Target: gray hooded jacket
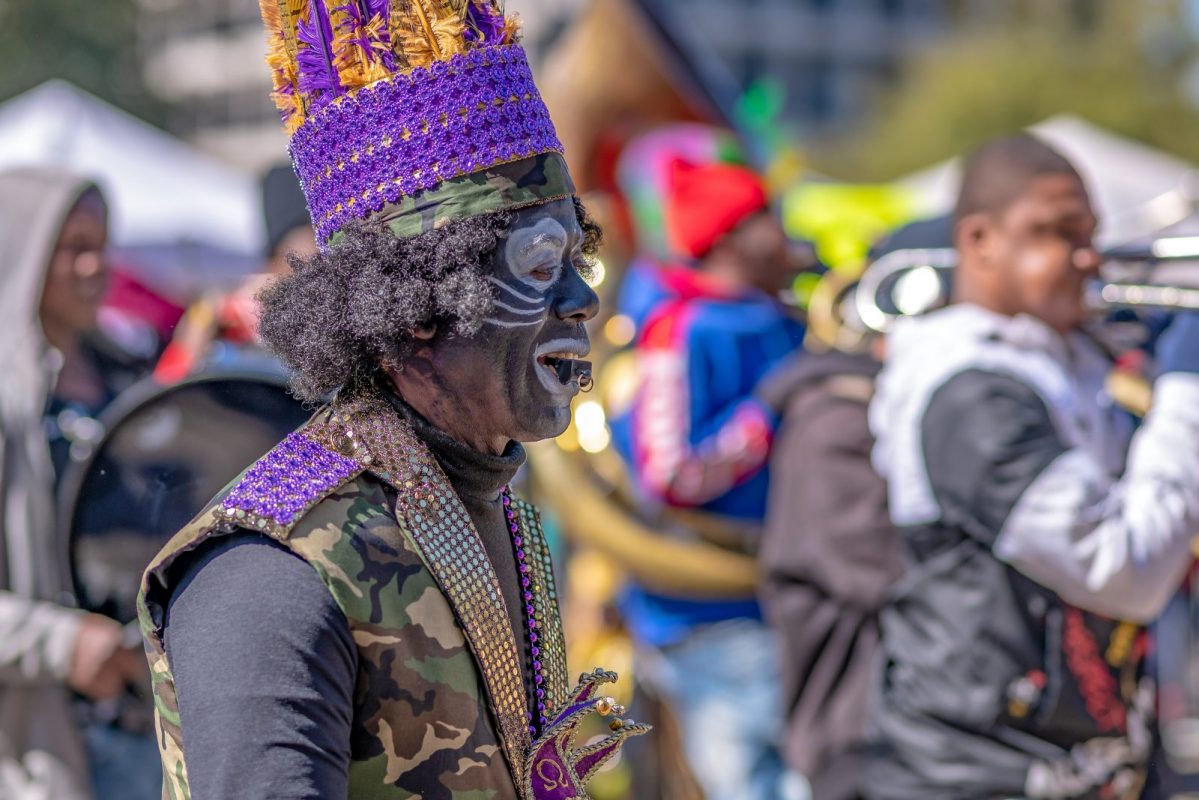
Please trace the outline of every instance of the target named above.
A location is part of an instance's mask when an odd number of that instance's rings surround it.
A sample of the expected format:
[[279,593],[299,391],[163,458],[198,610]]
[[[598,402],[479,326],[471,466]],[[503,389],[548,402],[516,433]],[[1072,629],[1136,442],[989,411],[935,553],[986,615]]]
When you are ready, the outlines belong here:
[[0,798],[7,800],[84,800],[90,797],[84,751],[65,682],[83,613],[71,607],[64,544],[57,540],[53,514],[53,473],[41,418],[56,376],[57,355],[45,341],[38,316],[46,271],[64,220],[90,183],[61,171],[33,169],[0,173]]

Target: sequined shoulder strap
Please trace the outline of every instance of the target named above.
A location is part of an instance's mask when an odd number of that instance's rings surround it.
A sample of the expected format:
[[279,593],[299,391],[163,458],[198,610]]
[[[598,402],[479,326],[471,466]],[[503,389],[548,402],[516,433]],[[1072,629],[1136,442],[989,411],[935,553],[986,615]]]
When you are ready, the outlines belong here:
[[345,446],[340,437],[341,430],[330,417],[322,415],[286,438],[244,473],[213,511],[217,523],[232,523],[242,528],[259,531],[279,540],[285,539],[295,525],[318,503],[366,469],[366,464],[333,448]]
[[259,532],[281,541],[285,540],[302,517],[324,499],[366,470],[367,465],[338,451],[343,443],[330,413],[326,411],[318,415],[301,429],[291,434],[247,470],[207,508],[171,539],[149,564],[144,574],[138,602],[147,638],[160,634],[165,617],[163,604],[168,596],[169,572],[179,559],[219,531],[237,528]]

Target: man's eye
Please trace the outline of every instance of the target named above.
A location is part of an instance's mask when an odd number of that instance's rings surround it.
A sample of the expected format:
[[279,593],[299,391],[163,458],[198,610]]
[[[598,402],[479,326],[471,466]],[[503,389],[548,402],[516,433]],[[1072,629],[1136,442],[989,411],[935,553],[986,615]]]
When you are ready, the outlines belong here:
[[554,268],[549,266],[534,268],[528,275],[535,280],[542,282],[553,280],[555,273]]

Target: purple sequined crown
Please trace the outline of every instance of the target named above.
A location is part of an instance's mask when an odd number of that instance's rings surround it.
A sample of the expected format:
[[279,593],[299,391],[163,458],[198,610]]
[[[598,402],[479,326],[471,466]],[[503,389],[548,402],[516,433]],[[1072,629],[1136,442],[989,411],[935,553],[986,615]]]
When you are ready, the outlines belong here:
[[320,242],[325,241],[352,219],[367,216],[389,205],[411,205],[418,214],[418,196],[449,181],[544,153],[562,153],[562,147],[521,46],[512,44],[494,47],[480,47],[432,65],[397,74],[329,103],[304,121],[292,136],[290,149]]
[[291,139],[290,149],[320,242],[330,244],[349,221],[377,214],[394,235],[412,237],[459,219],[561,199],[575,194],[559,141],[519,43],[519,20],[505,13],[503,0],[259,0],[267,38],[267,62],[272,75],[274,98]]

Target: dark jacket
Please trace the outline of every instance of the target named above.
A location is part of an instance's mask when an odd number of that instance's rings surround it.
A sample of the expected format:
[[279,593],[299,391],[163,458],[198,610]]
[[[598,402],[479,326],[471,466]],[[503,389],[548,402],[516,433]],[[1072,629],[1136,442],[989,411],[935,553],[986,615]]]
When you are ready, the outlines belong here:
[[784,748],[789,766],[810,778],[815,797],[828,800],[857,797],[862,743],[879,642],[878,612],[902,567],[898,539],[887,514],[885,485],[870,466],[872,442],[866,412],[879,366],[871,357],[832,353],[811,356],[799,365],[798,386],[788,405],[772,457],[772,483],[761,559],[765,578],[761,597],[767,618],[779,634],[783,659],[782,686],[789,713]]

